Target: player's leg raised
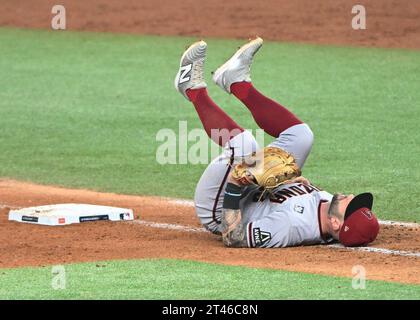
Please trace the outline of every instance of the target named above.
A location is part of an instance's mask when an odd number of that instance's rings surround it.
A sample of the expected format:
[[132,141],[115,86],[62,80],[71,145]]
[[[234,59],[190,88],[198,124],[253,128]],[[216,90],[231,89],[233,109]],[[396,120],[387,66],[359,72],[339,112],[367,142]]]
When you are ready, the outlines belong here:
[[226,92],[231,93],[243,103],[248,108],[257,124],[267,133],[277,139],[270,145],[282,148],[292,154],[295,158],[298,165],[302,168],[306,159],[309,154],[312,147],[313,139],[313,134],[308,125],[303,123],[299,118],[286,108],[277,102],[265,96],[253,86],[250,75],[253,58],[263,44],[263,40],[257,37],[239,48],[233,56],[214,72],[213,77],[214,82]]

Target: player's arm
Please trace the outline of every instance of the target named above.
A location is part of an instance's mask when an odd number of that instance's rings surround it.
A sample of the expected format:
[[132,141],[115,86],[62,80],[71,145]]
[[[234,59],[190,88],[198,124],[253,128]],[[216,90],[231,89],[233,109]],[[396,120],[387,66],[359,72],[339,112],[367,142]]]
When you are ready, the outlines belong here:
[[242,192],[242,187],[234,179],[230,177],[226,186],[222,212],[222,235],[224,244],[229,247],[247,247],[246,233],[242,221],[242,214],[239,208],[239,202],[241,198]]

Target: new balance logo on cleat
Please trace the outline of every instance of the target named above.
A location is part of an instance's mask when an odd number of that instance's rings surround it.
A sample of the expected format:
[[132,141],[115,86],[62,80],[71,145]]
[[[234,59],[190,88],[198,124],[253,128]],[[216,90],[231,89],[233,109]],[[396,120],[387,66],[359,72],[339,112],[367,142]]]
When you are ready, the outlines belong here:
[[189,72],[190,73],[192,69],[192,64],[187,64],[189,65],[182,66],[180,69],[179,85],[190,80]]

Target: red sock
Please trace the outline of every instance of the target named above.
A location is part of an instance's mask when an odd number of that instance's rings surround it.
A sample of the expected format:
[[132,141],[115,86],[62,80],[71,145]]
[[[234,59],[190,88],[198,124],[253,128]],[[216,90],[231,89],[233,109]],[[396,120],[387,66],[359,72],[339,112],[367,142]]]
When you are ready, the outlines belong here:
[[210,138],[221,146],[224,146],[231,138],[244,131],[238,124],[234,121],[219,107],[215,104],[213,100],[209,97],[206,88],[201,89],[187,90],[187,95],[193,103],[201,121],[207,134]]
[[231,85],[231,92],[240,100],[244,103],[251,112],[257,124],[267,133],[274,137],[278,137],[280,133],[294,125],[304,123],[292,113],[284,107],[276,102],[264,96],[253,87],[252,83],[246,82],[239,82]]

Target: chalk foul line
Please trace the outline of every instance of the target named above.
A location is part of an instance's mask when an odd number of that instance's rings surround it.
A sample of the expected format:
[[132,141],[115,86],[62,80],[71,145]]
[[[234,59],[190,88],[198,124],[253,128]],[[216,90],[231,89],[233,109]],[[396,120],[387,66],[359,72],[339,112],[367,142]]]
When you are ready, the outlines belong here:
[[[389,226],[395,226],[405,228],[420,228],[420,224],[418,223],[393,221],[389,220],[379,220],[380,225]],[[166,198],[161,198],[171,204],[187,207],[194,207],[194,201],[186,199]],[[0,209],[7,208],[14,210],[21,209],[21,207],[9,206],[11,205],[4,204],[0,204]]]
[[155,228],[163,229],[174,230],[185,232],[205,233],[208,232],[206,229],[186,226],[174,224],[160,223],[153,222],[141,220],[134,220],[130,222],[133,223]]
[[[411,257],[420,257],[420,252],[404,251],[373,247],[345,247],[339,244],[331,244],[333,245],[322,246],[326,248],[341,249],[356,251],[378,253],[392,255],[404,256]],[[180,225],[175,224],[159,223],[141,220],[136,220],[131,222],[134,223],[154,228],[173,230],[184,232],[189,232],[204,233],[209,232],[203,228],[198,228]]]
[[[322,246],[326,248],[341,249],[348,250],[366,252],[400,256],[415,257],[417,258],[420,257],[420,252],[407,251],[386,249],[385,248],[369,247],[345,247],[339,244],[331,244],[333,245]],[[133,223],[143,225],[149,227],[162,229],[173,230],[184,232],[203,233],[209,232],[203,228],[193,227],[175,224],[161,223],[154,222],[142,220],[135,220],[130,222]],[[420,225],[415,223],[407,223],[392,221],[381,221],[380,223],[384,225],[392,225],[411,228],[415,227],[419,227]],[[173,199],[168,201],[174,204],[188,206],[194,205],[193,201],[187,200],[177,199]],[[13,206],[2,204],[0,204],[0,209],[6,208],[13,209],[19,209],[21,208]]]
[[8,205],[0,204],[0,209],[5,209],[5,208],[13,210],[23,209],[21,207],[17,207]]
[[344,247],[343,245],[339,244],[334,244],[326,246],[330,248],[343,249],[357,251],[371,252],[391,255],[395,255],[411,257],[420,257],[420,252],[405,251],[397,250],[393,250],[381,248],[373,247]]
[[[416,228],[420,227],[420,224],[416,223],[408,222],[403,222],[387,220],[379,220],[379,224],[382,225],[392,226],[396,226],[408,228]],[[188,207],[194,207],[194,201],[185,199],[167,198],[163,198],[171,204]]]

